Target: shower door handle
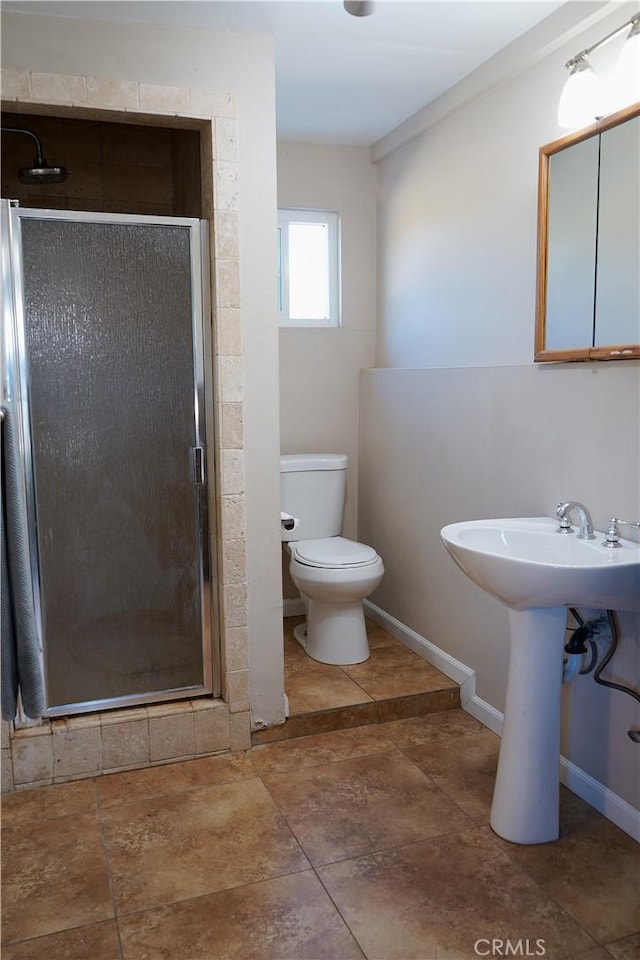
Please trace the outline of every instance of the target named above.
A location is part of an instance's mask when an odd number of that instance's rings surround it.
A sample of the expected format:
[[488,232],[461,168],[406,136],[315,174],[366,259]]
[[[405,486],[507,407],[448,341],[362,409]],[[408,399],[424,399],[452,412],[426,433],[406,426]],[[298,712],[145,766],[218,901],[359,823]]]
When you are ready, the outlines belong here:
[[191,448],[191,458],[192,480],[195,485],[204,485],[205,481],[204,452],[204,448],[201,446],[195,446]]

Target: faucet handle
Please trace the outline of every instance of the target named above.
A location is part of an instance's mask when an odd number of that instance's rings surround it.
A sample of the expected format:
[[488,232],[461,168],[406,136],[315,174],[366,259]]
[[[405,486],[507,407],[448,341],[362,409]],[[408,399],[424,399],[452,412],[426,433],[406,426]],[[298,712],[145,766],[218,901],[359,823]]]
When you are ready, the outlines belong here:
[[573,530],[568,513],[569,502],[560,502],[556,508],[555,515],[560,521],[559,525],[556,529],[556,533],[567,534],[573,533]]
[[618,526],[621,525],[629,526],[640,530],[640,521],[631,521],[619,519],[612,516],[609,520],[609,528],[605,539],[602,543],[602,545],[610,548],[616,548],[620,547],[620,538]]

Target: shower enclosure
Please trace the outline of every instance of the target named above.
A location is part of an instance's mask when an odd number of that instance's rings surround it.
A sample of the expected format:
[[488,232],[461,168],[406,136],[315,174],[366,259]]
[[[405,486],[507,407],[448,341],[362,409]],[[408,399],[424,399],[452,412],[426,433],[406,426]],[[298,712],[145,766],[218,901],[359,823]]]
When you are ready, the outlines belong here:
[[4,399],[20,423],[32,574],[48,717],[215,692],[216,653],[211,634],[212,621],[206,479],[204,321],[208,310],[205,223],[191,219],[24,209],[2,200],[3,233]]

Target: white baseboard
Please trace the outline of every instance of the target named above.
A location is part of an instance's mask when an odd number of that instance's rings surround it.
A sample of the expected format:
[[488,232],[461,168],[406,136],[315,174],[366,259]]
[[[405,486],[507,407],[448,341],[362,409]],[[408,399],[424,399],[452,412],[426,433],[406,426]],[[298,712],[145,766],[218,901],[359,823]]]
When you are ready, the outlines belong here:
[[475,672],[471,669],[445,652],[386,612],[369,601],[363,600],[366,616],[382,627],[391,635],[399,640],[445,675],[460,684],[461,703],[465,705],[475,694]]
[[283,617],[287,618],[291,617],[304,616],[305,612],[304,601],[299,597],[297,598],[284,598],[283,603]]
[[501,738],[504,719],[503,713],[499,711],[488,703],[475,695],[463,705],[465,710],[476,719],[498,736]]
[[[560,756],[560,782],[639,843],[640,841],[640,812],[622,798],[563,756]],[[504,718],[503,714],[478,696],[475,696],[464,705],[464,709],[499,736],[501,736]]]
[[560,757],[560,779],[562,783],[635,840],[640,843],[640,812],[619,796],[564,757]]
[[[475,694],[475,672],[369,601],[365,600],[366,615],[443,673],[461,685],[461,702],[464,710],[497,735],[501,737],[504,719],[504,714]],[[561,755],[560,762],[560,782],[634,839],[640,843],[640,811]]]

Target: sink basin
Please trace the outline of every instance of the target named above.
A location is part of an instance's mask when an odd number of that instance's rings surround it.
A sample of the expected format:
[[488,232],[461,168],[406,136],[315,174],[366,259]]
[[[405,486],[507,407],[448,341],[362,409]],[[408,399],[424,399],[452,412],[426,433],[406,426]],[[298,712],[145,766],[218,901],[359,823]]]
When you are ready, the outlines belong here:
[[556,534],[557,521],[550,518],[537,518],[478,520],[455,523],[444,527],[441,532],[443,542],[456,563],[475,583],[509,607],[520,610],[544,607],[581,606],[596,609],[613,609],[640,612],[640,544],[621,539],[619,548],[609,548],[601,546],[606,534],[597,532],[595,540],[580,540],[573,534]]
[[555,521],[547,517],[465,521],[445,526],[441,532],[443,543],[457,565],[474,582],[507,606],[510,626],[510,654],[503,728],[490,822],[493,830],[508,841],[521,844],[537,844],[556,840],[559,835],[559,780],[561,701],[564,650],[567,622],[567,607],[640,611],[640,544],[621,539],[619,548],[603,547],[604,533],[597,534],[594,540],[579,540],[575,534],[557,534]]

